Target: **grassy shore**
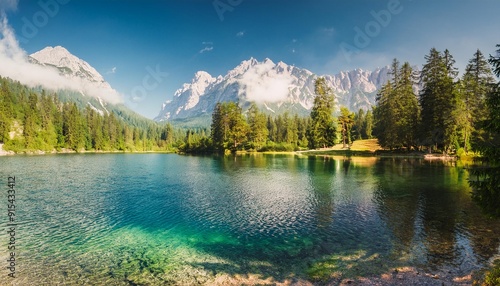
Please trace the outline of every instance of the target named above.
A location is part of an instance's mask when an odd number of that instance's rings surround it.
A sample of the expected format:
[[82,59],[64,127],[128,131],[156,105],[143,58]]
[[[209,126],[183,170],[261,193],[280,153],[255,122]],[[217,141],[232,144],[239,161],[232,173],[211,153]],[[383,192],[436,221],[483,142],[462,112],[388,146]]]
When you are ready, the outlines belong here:
[[343,144],[338,144],[333,147],[329,148],[325,148],[313,150],[301,151],[296,152],[305,155],[322,155],[345,156],[376,156],[378,151],[382,150],[381,146],[378,143],[377,139],[368,139],[366,140],[357,140],[352,143],[352,145],[346,145],[344,149]]
[[357,140],[352,143],[352,145],[343,147],[343,144],[338,144],[334,147],[303,151],[296,151],[303,155],[308,155],[312,156],[316,155],[331,156],[365,156],[388,157],[393,158],[397,157],[406,158],[423,158],[427,160],[454,160],[458,157],[441,154],[430,154],[423,152],[414,151],[410,152],[384,150],[378,143],[378,139],[368,139],[364,140]]
[[[236,155],[255,154],[285,154],[292,155],[315,156],[330,156],[365,157],[416,158],[423,158],[427,160],[454,160],[458,157],[439,154],[431,154],[416,151],[410,152],[384,150],[378,143],[378,139],[367,139],[365,140],[356,140],[350,145],[343,146],[343,144],[338,144],[332,147],[312,150],[290,151],[237,151]],[[113,153],[173,153],[184,154],[174,150],[167,151],[163,150],[141,151],[117,151],[81,150],[78,152],[70,149],[66,149],[47,151],[43,151],[39,150],[33,151],[16,152],[4,150],[2,144],[0,144],[0,156],[20,154],[33,155],[55,154],[78,153],[94,154]],[[461,158],[470,161],[478,154],[463,156]]]

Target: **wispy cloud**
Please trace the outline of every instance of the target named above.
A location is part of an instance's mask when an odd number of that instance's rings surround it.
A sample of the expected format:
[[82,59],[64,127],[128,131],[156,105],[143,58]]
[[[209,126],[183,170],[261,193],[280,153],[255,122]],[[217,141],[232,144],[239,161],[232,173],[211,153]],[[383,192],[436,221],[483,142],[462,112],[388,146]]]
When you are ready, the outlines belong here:
[[243,37],[244,36],[246,32],[244,31],[240,31],[235,35],[238,37]]
[[[9,25],[4,12],[0,17],[0,75],[16,80],[31,87],[42,86],[47,89],[54,90],[62,90],[64,89],[78,91],[90,96],[103,98],[105,100],[112,103],[118,103],[123,101],[121,96],[118,92],[111,88],[102,88],[80,78],[68,78],[59,74],[58,70],[51,68],[30,63],[26,52],[20,47],[12,29]],[[8,3],[11,4],[18,1],[3,1],[2,4]]]
[[117,67],[115,67],[111,68],[108,72],[107,70],[106,74],[115,74],[117,70]]
[[213,46],[209,46],[205,47],[198,52],[201,54],[207,52],[209,52],[213,50]]

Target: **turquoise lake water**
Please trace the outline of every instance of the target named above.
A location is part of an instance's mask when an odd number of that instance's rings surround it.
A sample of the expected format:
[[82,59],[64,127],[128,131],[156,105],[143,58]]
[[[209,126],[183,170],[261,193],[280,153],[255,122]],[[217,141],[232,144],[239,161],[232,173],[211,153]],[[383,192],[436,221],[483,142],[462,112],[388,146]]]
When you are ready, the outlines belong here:
[[[183,156],[171,154],[69,154],[62,155],[0,157],[0,181],[5,187],[8,176],[16,176],[16,278],[9,281],[6,261],[1,267],[1,281],[23,285],[125,285],[212,284],[226,279],[248,275],[279,282],[289,279],[320,280],[334,272],[344,277],[379,275],[394,267],[411,266],[430,271],[448,271],[459,277],[482,268],[499,252],[500,221],[483,216],[480,210],[471,200],[467,172],[463,167],[414,159],[401,159],[304,157],[291,155],[249,155],[222,157]],[[8,257],[8,234],[3,230],[0,236],[0,259],[5,262]],[[2,229],[7,229],[7,194],[3,191],[0,218]]]

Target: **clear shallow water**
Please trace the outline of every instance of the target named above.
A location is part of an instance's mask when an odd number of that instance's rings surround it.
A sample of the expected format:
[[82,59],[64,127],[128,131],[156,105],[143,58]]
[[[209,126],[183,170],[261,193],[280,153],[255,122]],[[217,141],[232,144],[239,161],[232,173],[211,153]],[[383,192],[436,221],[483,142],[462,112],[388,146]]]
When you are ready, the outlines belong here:
[[[118,285],[211,284],[221,277],[254,274],[261,278],[282,281],[293,277],[312,280],[323,279],[333,273],[347,278],[362,275],[379,275],[396,266],[414,266],[431,271],[450,271],[457,276],[463,276],[486,265],[491,257],[499,252],[500,221],[486,218],[471,201],[464,168],[409,159],[341,158],[312,158],[282,155],[255,155],[231,157],[199,157],[158,154],[90,154],[82,155],[29,156],[0,157],[0,179],[6,183],[8,175],[16,175],[17,207],[17,285],[89,285]],[[0,233],[0,260],[7,260],[7,234]],[[2,266],[0,281],[6,281],[7,270]],[[0,218],[5,230],[7,215]]]

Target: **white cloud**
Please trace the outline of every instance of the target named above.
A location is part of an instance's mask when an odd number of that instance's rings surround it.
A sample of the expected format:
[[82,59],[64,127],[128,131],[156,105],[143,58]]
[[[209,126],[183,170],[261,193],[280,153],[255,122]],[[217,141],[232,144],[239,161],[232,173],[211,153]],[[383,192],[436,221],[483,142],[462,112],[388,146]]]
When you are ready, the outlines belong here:
[[117,67],[113,67],[113,68],[106,72],[106,74],[115,74],[117,70]]
[[213,50],[213,46],[208,46],[210,47],[206,47],[200,50],[199,53],[202,54],[202,53],[209,52]]
[[241,31],[237,33],[236,36],[239,37],[243,37],[245,35],[245,31]]
[[0,76],[7,77],[16,80],[31,87],[41,86],[47,89],[54,90],[68,89],[78,91],[90,96],[96,97],[100,97],[109,102],[114,103],[122,102],[122,96],[116,91],[108,86],[99,87],[94,84],[80,78],[70,78],[61,76],[57,70],[28,62],[28,54],[20,47],[12,29],[9,25],[6,17],[3,14],[0,18]]
[[17,6],[19,1],[17,0],[0,0],[0,12],[4,13],[5,12],[9,10],[17,10]]
[[277,73],[273,67],[275,66],[273,62],[268,61],[261,64],[255,65],[246,72],[238,82],[243,86],[239,93],[246,93],[247,100],[261,103],[266,102],[277,102],[287,100],[289,93],[289,87],[292,83],[292,79],[285,75]]

